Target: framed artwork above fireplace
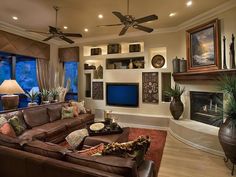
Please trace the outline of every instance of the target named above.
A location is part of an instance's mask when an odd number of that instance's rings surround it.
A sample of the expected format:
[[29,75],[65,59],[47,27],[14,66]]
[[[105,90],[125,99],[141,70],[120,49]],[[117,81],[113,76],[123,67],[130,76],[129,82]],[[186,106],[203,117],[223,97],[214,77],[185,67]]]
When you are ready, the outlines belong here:
[[216,19],[209,22],[191,29],[187,31],[186,35],[187,41],[187,56],[188,72],[196,72],[212,70],[216,70],[220,68],[220,50],[219,43],[220,45],[219,21],[220,20]]

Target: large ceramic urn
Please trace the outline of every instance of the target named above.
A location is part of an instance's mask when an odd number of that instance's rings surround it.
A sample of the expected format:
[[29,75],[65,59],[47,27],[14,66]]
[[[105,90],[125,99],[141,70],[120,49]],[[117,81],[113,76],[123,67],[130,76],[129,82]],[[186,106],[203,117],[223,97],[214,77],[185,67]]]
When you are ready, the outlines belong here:
[[[232,119],[228,118],[222,125],[220,128],[218,136],[219,136],[219,140],[222,147],[225,153],[226,158],[226,162],[229,160],[234,164],[236,164],[236,119]],[[233,166],[232,171],[232,176],[234,172],[234,165]]]
[[170,111],[175,120],[178,120],[182,114],[184,110],[184,106],[182,102],[180,97],[173,97],[173,99],[170,104]]

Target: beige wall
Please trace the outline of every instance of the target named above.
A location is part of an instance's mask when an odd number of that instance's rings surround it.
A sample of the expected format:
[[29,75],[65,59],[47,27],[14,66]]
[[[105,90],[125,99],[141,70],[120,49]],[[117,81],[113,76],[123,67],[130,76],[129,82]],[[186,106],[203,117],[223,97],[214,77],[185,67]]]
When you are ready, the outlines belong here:
[[[95,46],[101,44],[124,42],[130,42],[143,41],[145,48],[145,54],[146,66],[145,70],[139,70],[105,71],[105,77],[104,82],[139,82],[140,86],[140,107],[138,108],[107,107],[105,104],[105,101],[95,101],[90,99],[86,99],[87,105],[92,108],[107,109],[111,109],[116,112],[136,113],[140,113],[149,114],[160,116],[169,116],[169,104],[160,102],[158,105],[152,104],[143,104],[141,95],[142,73],[146,71],[157,72],[165,72],[172,71],[172,65],[171,61],[175,56],[182,57],[186,58],[186,44],[185,33],[186,29],[177,32],[148,35],[144,36],[113,40],[108,40],[88,43],[80,45],[81,53],[79,81],[80,99],[84,99],[84,79],[83,66],[85,59],[83,56],[83,46],[90,45]],[[231,38],[232,33],[236,34],[236,25],[235,21],[236,13],[236,8],[234,8],[212,18],[203,21],[199,24],[203,23],[217,17],[221,20],[221,34],[226,35],[227,39],[227,50],[229,45]],[[189,91],[216,91],[217,89],[216,83],[211,82],[205,82],[199,83],[196,82],[192,83],[187,83],[181,84],[186,87],[186,93],[182,99],[185,104],[185,108],[184,117],[189,119]],[[151,69],[150,64],[151,57],[150,56],[150,48],[157,48],[160,47],[167,47],[167,69]],[[199,25],[195,23],[193,26],[187,27],[190,28]],[[160,81],[160,73],[159,76],[159,83]],[[161,88],[161,85],[158,86]]]

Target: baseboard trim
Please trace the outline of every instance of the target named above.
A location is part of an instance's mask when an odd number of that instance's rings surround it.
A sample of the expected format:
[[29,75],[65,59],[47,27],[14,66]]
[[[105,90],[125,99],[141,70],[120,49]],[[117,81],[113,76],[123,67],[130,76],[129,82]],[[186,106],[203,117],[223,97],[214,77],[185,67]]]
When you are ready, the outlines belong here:
[[205,152],[210,153],[215,155],[224,157],[224,153],[221,151],[214,150],[198,144],[196,144],[188,140],[181,137],[175,133],[169,128],[168,127],[168,132],[174,137],[185,144],[186,144],[197,149],[201,150]]
[[121,122],[119,123],[121,126],[122,127],[126,127],[141,128],[152,129],[159,130],[163,130],[168,131],[169,128],[168,127],[164,127],[156,126],[146,125],[134,124]]

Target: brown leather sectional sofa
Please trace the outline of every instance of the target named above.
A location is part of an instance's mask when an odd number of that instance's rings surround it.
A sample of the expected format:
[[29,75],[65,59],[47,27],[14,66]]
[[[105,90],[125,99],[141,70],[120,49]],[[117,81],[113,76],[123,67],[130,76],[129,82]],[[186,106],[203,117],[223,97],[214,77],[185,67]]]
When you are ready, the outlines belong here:
[[151,161],[144,161],[140,167],[137,167],[136,162],[131,159],[127,158],[126,159],[113,156],[82,156],[75,151],[74,152],[62,146],[58,145],[58,143],[62,142],[69,133],[75,130],[85,127],[87,123],[90,123],[94,121],[94,115],[89,113],[85,114],[81,114],[75,118],[60,120],[60,113],[63,103],[58,103],[56,104],[39,106],[11,112],[4,113],[5,117],[9,118],[17,114],[19,118],[26,123],[27,129],[23,134],[15,138],[0,134],[0,176],[7,177],[122,177],[156,177],[156,170],[154,163]]

